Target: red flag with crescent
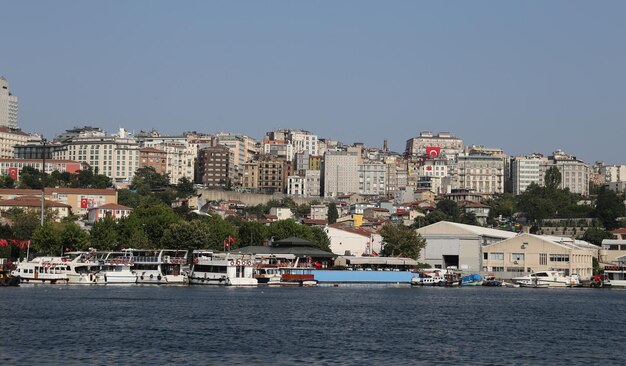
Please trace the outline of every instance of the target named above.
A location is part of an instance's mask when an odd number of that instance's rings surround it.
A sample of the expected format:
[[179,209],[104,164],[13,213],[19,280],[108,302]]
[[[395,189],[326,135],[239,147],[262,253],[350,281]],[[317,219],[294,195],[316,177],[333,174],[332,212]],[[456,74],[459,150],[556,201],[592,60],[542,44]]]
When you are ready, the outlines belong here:
[[441,148],[439,147],[431,146],[427,146],[426,149],[426,153],[429,157],[433,158],[438,156],[441,152]]
[[8,171],[8,176],[14,180],[17,180],[18,178],[18,168],[14,168],[16,167],[12,168],[9,168]]
[[88,206],[88,202],[87,198],[81,198],[81,208],[87,208]]

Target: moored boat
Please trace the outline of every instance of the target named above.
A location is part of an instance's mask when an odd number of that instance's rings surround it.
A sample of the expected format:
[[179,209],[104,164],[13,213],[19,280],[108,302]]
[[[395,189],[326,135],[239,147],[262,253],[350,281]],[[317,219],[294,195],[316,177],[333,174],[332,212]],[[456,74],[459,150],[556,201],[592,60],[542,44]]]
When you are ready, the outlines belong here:
[[181,285],[187,283],[187,276],[183,268],[187,263],[187,250],[161,249],[149,250],[141,249],[123,249],[123,259],[132,263],[131,268],[137,277],[137,283],[142,284],[168,284]]
[[547,271],[540,271],[532,273],[526,276],[512,278],[513,281],[523,287],[572,287],[581,285],[577,275],[564,276],[562,272],[553,270],[549,270]]
[[460,286],[479,286],[483,284],[483,279],[481,275],[477,274],[470,274],[472,275],[465,276],[461,278],[459,282]]
[[603,273],[603,280],[602,282],[604,287],[626,287],[626,266],[621,265],[624,262],[621,262],[620,265],[616,265],[605,266]]
[[16,269],[11,272],[11,276],[19,276],[22,283],[45,284],[55,284],[59,283],[68,284],[72,284],[89,283],[89,274],[93,272],[98,265],[96,258],[92,252],[69,252],[60,257],[37,257],[29,261],[24,260],[17,263]]
[[192,254],[193,259],[189,275],[189,284],[208,285],[237,286],[258,286],[258,281],[254,276],[255,262],[254,257],[244,255],[225,253],[215,253],[211,251],[201,250],[194,250]]

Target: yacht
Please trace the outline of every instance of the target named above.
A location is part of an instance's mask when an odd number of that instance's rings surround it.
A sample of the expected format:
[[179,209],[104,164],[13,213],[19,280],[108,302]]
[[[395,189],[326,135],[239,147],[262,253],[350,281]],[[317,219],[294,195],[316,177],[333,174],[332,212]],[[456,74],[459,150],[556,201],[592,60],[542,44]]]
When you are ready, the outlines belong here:
[[98,262],[95,256],[94,252],[67,252],[63,256],[57,257],[47,256],[41,257],[37,257],[29,261],[25,259],[17,263],[16,269],[11,272],[12,276],[19,276],[22,283],[77,284],[88,284],[94,277],[90,277],[98,267]]
[[123,259],[131,263],[131,269],[137,277],[137,283],[142,284],[187,284],[187,276],[184,269],[187,263],[188,250],[162,249],[149,250],[141,249],[123,249]]
[[258,286],[258,280],[254,276],[255,262],[254,257],[243,255],[233,255],[229,253],[215,253],[211,251],[201,250],[194,250],[192,254],[193,260],[189,274],[189,284],[212,285],[235,286]]
[[543,271],[535,272],[525,276],[512,278],[513,281],[523,287],[572,287],[581,285],[577,275],[564,276],[562,272],[553,270],[549,270],[547,271]]

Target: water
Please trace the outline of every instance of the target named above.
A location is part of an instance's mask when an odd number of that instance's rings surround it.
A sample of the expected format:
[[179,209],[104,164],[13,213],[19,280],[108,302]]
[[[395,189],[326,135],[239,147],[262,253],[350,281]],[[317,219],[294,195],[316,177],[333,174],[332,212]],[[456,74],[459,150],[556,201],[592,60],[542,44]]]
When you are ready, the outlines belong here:
[[79,364],[102,365],[134,363],[139,365],[172,364],[182,365],[227,364],[348,364],[470,364],[493,365],[507,364],[554,365],[587,364],[625,364],[626,291],[583,289],[425,288],[387,287],[248,288],[132,286],[128,287],[30,286],[16,288],[0,288],[0,309],[4,336],[0,346],[0,365]]

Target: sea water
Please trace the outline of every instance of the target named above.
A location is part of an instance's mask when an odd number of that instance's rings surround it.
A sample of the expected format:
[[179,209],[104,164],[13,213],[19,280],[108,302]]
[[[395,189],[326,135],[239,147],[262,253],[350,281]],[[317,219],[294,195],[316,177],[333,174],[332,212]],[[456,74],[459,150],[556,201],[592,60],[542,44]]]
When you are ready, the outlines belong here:
[[58,365],[165,364],[188,365],[223,364],[341,364],[352,365],[375,364],[470,364],[493,365],[508,364],[551,365],[592,364],[626,364],[626,291],[589,289],[427,288],[373,286],[298,288],[257,288],[122,286],[83,286],[25,285],[18,288],[0,288],[0,309],[3,339],[0,343],[0,365],[26,365],[43,364]]

